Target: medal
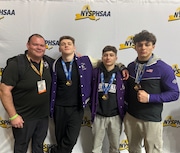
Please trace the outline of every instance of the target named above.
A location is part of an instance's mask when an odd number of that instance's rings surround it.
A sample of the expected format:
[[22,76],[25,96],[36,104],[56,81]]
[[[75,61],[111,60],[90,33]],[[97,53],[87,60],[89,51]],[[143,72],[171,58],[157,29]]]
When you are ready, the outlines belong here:
[[139,90],[143,88],[141,86],[140,83],[142,79],[142,77],[145,71],[147,63],[142,64],[137,62],[135,67],[135,71],[136,75],[135,82],[134,90],[138,91]]
[[72,81],[70,80],[69,79],[66,83],[67,86],[71,86],[72,85]]
[[61,62],[63,67],[64,73],[65,71],[66,80],[67,80],[65,84],[67,85],[65,86],[71,86],[72,85],[72,81],[71,77],[72,73],[71,75],[72,71],[72,67],[73,63],[74,60],[71,61],[69,66],[69,70],[68,71],[65,63],[62,59]]
[[107,100],[108,98],[108,94],[104,94],[102,97],[103,100]]
[[101,77],[102,89],[104,93],[102,97],[103,100],[107,100],[108,98],[108,92],[110,89],[113,82],[115,78],[115,75],[117,74],[113,73],[112,73],[111,77],[107,86],[105,86],[104,79],[104,75],[102,71],[101,73]]
[[141,89],[141,85],[140,84],[136,84],[134,87],[135,90],[137,91]]

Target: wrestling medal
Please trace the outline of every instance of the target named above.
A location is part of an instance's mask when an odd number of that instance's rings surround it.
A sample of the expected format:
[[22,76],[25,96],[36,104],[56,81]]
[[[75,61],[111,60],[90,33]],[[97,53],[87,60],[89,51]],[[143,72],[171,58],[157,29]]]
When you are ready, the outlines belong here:
[[71,86],[72,85],[72,81],[70,80],[69,79],[66,83],[67,86]]
[[108,98],[108,94],[104,94],[102,97],[103,100],[107,100]]
[[136,84],[134,87],[135,90],[137,91],[141,89],[141,85],[140,84]]
[[117,74],[113,73],[112,73],[111,77],[107,86],[105,86],[104,77],[104,75],[102,71],[101,73],[101,77],[102,89],[104,93],[102,97],[103,100],[107,100],[108,98],[108,93],[115,78],[115,75]]
[[69,66],[69,70],[68,70],[66,65],[64,61],[62,59],[61,62],[63,67],[63,71],[64,70],[67,81],[66,82],[66,86],[71,86],[72,85],[72,81],[71,77],[72,73],[72,67],[74,59],[70,62]]

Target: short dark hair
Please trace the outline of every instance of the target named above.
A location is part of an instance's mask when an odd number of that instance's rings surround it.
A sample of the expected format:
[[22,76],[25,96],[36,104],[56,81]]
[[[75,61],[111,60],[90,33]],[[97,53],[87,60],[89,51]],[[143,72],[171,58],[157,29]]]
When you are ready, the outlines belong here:
[[116,47],[108,45],[107,47],[106,45],[102,51],[102,55],[103,54],[108,51],[112,51],[116,54],[117,54],[117,50]]
[[58,44],[60,45],[60,42],[65,39],[68,39],[72,41],[74,45],[75,43],[75,39],[73,37],[69,36],[64,36],[60,37]]
[[44,42],[45,41],[44,37],[42,35],[35,33],[37,34],[32,34],[28,39],[28,44],[31,40],[31,39],[33,36],[42,38],[43,40],[44,38]]
[[133,39],[134,46],[137,42],[145,41],[152,42],[154,46],[156,42],[156,38],[154,34],[147,31],[148,30],[144,30],[134,36]]

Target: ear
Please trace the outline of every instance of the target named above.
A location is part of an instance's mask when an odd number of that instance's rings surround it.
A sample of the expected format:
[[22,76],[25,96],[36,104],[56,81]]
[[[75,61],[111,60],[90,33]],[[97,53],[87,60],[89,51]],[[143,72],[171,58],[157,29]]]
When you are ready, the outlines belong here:
[[59,48],[59,52],[61,52],[60,47]]
[[136,45],[134,45],[134,50],[137,51],[136,49]]
[[27,49],[29,49],[29,43],[26,44]]
[[76,47],[74,45],[74,52],[76,52]]

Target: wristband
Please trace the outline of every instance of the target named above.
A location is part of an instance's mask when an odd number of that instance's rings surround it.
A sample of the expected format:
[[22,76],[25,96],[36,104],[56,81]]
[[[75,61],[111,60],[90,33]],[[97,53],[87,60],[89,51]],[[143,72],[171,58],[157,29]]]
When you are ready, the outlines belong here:
[[10,118],[8,119],[12,121],[13,120],[19,116],[20,115],[16,114]]

